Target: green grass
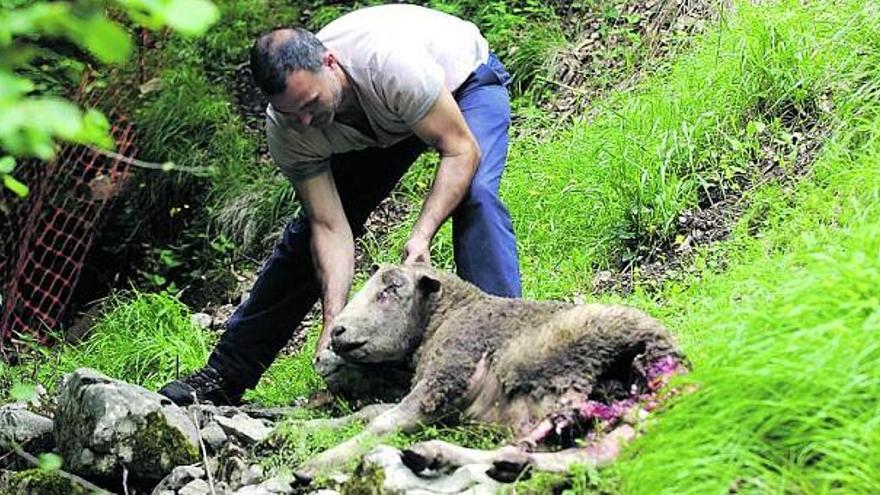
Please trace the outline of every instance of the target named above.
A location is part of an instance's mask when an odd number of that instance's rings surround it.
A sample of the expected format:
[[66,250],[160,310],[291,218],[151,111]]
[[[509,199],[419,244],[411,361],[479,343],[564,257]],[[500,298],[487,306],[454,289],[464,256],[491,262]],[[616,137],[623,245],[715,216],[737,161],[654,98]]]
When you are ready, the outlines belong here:
[[[696,204],[701,188],[735,174],[750,173],[766,140],[788,131],[779,119],[796,111],[813,115],[826,132],[820,153],[803,178],[767,182],[744,196],[748,207],[727,241],[699,251],[692,261],[696,275],[649,288],[638,284],[632,297],[608,296],[647,309],[674,330],[695,368],[686,380],[697,387],[659,413],[647,432],[614,467],[602,471],[576,470],[570,480],[572,492],[669,493],[875,493],[880,491],[880,406],[876,391],[880,389],[880,219],[880,10],[874,3],[844,0],[743,4],[671,63],[668,70],[597,103],[587,118],[545,141],[523,137],[514,143],[503,192],[517,228],[526,293],[531,298],[568,298],[588,292],[594,271],[624,261],[646,247],[672,241],[677,214]],[[57,363],[94,363],[111,374],[144,384],[168,379],[173,356],[188,348],[180,370],[203,364],[209,343],[192,329],[176,303],[140,295],[109,313],[106,334],[97,334],[81,348],[61,350]],[[269,404],[284,404],[321,386],[311,367],[314,328],[309,341],[298,355],[278,360],[250,398]],[[394,437],[401,444],[436,435],[487,448],[502,440],[491,432],[427,429],[419,436]],[[373,260],[397,261],[411,219],[381,242],[368,239],[365,244]],[[403,195],[419,205],[433,173],[428,157],[404,178]],[[303,438],[289,453],[299,457],[340,437]],[[448,226],[435,247],[436,263],[451,268]],[[537,493],[556,481],[543,478],[517,488],[518,493]],[[784,155],[781,167],[791,172],[796,156]],[[178,332],[188,336],[184,342],[168,343]],[[755,132],[764,123],[775,133]],[[154,321],[168,321],[157,333]]]
[[[826,87],[813,87],[812,91],[830,91],[835,104],[833,131],[809,178],[791,189],[772,185],[755,193],[733,240],[705,255],[703,261],[723,255],[731,268],[722,274],[705,270],[701,278],[666,285],[660,296],[638,295],[631,302],[648,307],[676,329],[695,365],[689,381],[698,385],[698,390],[675,403],[614,469],[623,493],[721,493],[733,489],[740,493],[876,493],[880,488],[880,457],[875,446],[880,436],[880,403],[875,392],[880,384],[880,346],[876,338],[880,325],[880,179],[880,91],[878,10],[860,2],[814,3],[807,7],[786,2],[757,12],[744,8],[741,27],[751,33],[772,31],[780,40],[803,36],[797,56],[786,59],[806,66],[803,73],[822,73]],[[757,225],[761,236],[748,236]]]
[[306,397],[312,392],[323,388],[323,379],[315,372],[312,362],[314,351],[318,336],[318,329],[313,327],[308,331],[307,338],[300,350],[291,356],[279,357],[265,373],[256,389],[248,392],[244,399],[267,405],[283,406],[288,405],[295,399]]
[[51,350],[35,348],[27,363],[16,367],[0,366],[0,391],[5,396],[9,391],[3,389],[19,383],[40,383],[52,391],[61,375],[81,367],[94,368],[114,378],[141,385],[154,391],[176,377],[178,370],[183,375],[203,366],[215,341],[215,335],[194,326],[191,321],[189,309],[169,295],[135,292],[130,294],[111,296],[101,317],[83,343],[76,345],[59,344]]
[[[757,143],[755,134],[747,132],[749,121],[772,121],[784,108],[812,108],[817,92],[801,93],[797,88],[817,85],[822,74],[811,60],[797,60],[791,52],[799,49],[798,33],[768,33],[773,27],[754,24],[747,30],[732,24],[703,37],[696,49],[677,60],[668,73],[651,78],[630,92],[620,93],[598,104],[591,119],[580,123],[548,143],[520,141],[513,148],[502,193],[512,213],[520,242],[524,284],[535,297],[561,297],[575,288],[588,287],[593,268],[603,268],[628,259],[651,246],[671,240],[679,213],[697,204],[699,189],[727,170],[747,170]],[[546,282],[546,273],[556,274],[555,284]],[[745,11],[738,22],[745,22],[748,15]]]

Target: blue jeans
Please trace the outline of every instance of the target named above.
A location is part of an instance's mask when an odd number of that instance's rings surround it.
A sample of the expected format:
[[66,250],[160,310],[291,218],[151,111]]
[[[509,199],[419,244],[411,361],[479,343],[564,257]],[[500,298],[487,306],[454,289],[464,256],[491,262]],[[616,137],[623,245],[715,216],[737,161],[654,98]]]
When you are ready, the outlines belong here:
[[[516,243],[509,215],[498,195],[500,179],[506,163],[510,114],[509,96],[506,87],[511,77],[493,54],[486,63],[478,67],[453,94],[481,151],[481,160],[467,196],[453,213],[454,254],[458,275],[491,294],[507,297],[521,297],[521,290]],[[209,364],[228,379],[251,389],[291,337],[293,332],[321,295],[310,251],[310,231],[308,219],[301,214],[287,225],[283,237],[262,269],[246,302],[240,305],[228,321],[226,331],[209,359]],[[370,148],[331,156],[332,171],[345,213],[354,234],[361,235],[366,218],[390,192],[410,166],[426,148],[424,143],[414,136],[387,148]],[[369,164],[368,173],[363,164]]]

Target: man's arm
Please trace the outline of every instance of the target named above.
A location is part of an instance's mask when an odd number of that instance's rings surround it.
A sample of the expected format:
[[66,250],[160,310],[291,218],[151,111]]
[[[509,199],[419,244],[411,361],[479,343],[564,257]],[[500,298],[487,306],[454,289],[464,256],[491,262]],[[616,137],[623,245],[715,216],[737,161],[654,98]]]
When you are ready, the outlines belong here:
[[316,272],[321,288],[323,311],[323,330],[317,344],[316,355],[328,346],[334,318],[342,309],[346,303],[354,272],[354,244],[351,228],[345,216],[342,204],[330,169],[309,179],[293,181],[296,193],[307,213],[311,229],[311,250]]
[[480,157],[479,148],[464,119],[452,95],[447,89],[443,88],[439,96],[429,111],[413,128],[414,133],[429,145],[437,149],[442,156],[433,185],[423,205],[419,216],[405,248],[404,263],[430,262],[430,246],[432,239],[443,223],[466,195],[479,162]]

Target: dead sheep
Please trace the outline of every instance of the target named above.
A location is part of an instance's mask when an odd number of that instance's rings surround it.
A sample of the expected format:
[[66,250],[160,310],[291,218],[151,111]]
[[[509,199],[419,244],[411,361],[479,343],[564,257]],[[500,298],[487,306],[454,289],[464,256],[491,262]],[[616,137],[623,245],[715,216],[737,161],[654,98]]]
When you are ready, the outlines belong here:
[[318,368],[334,392],[359,396],[382,390],[391,396],[396,386],[404,396],[399,403],[370,408],[370,413],[358,416],[369,421],[361,434],[313,458],[297,470],[297,476],[308,481],[320,470],[343,465],[366,451],[373,439],[398,431],[411,431],[421,425],[467,419],[509,426],[518,440],[515,445],[488,452],[476,451],[436,441],[416,445],[405,452],[404,460],[413,470],[478,462],[506,466],[507,473],[495,473],[500,478],[512,477],[528,463],[547,470],[564,470],[574,462],[608,463],[616,456],[618,443],[634,436],[631,427],[621,428],[587,446],[550,454],[535,451],[552,436],[558,441],[589,422],[620,417],[661,387],[667,377],[683,369],[683,357],[669,332],[661,324],[640,310],[620,305],[528,301],[491,296],[454,275],[425,266],[386,266],[378,270],[335,319],[331,348],[319,357]]

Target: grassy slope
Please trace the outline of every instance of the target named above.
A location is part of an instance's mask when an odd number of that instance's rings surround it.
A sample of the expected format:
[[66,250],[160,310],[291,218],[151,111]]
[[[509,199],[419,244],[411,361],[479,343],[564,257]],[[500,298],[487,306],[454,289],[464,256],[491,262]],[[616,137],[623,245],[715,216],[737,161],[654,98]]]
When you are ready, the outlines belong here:
[[[830,97],[834,109],[819,116],[833,131],[811,173],[790,190],[770,182],[750,196],[751,206],[730,240],[700,255],[695,262],[704,269],[698,278],[666,284],[659,293],[635,293],[627,302],[649,309],[678,333],[695,366],[690,379],[700,387],[662,414],[649,432],[608,475],[622,492],[720,493],[732,488],[755,492],[877,492],[880,467],[876,446],[880,431],[876,393],[880,379],[880,349],[873,338],[880,325],[878,290],[880,279],[880,197],[880,128],[878,94],[878,9],[869,2],[842,1],[800,5],[794,1],[756,7],[740,5],[732,21],[702,39],[695,50],[631,93],[616,95],[600,104],[592,119],[547,143],[516,142],[504,189],[520,238],[526,288],[532,297],[566,297],[587,291],[592,270],[627,256],[632,237],[648,243],[669,236],[671,221],[680,210],[694,204],[699,186],[725,168],[744,169],[759,138],[748,133],[749,121],[771,122],[784,108],[798,107],[817,114],[819,97]],[[277,363],[256,395],[277,401],[310,390],[316,385],[305,354]],[[722,257],[730,268],[717,274],[712,261]],[[414,171],[411,181],[424,180],[424,172]]]
[[[880,346],[875,338],[880,327],[880,178],[880,91],[878,9],[868,2],[823,2],[804,7],[790,1],[774,7],[742,8],[732,32],[744,40],[774,41],[766,58],[779,73],[789,72],[793,88],[807,88],[806,95],[828,92],[835,105],[830,117],[833,133],[808,178],[791,191],[773,185],[758,191],[733,240],[717,250],[731,261],[727,273],[705,273],[702,279],[668,286],[656,303],[639,296],[631,302],[653,308],[681,335],[695,363],[690,381],[699,384],[699,391],[683,399],[665,413],[616,469],[626,493],[723,493],[734,487],[741,492],[819,492],[876,493],[880,488],[880,455],[875,447],[880,434],[880,405],[875,392],[880,386]],[[758,223],[762,235],[751,238],[747,232]]]

